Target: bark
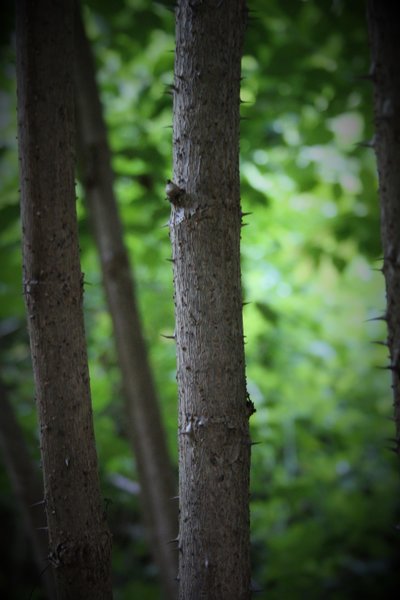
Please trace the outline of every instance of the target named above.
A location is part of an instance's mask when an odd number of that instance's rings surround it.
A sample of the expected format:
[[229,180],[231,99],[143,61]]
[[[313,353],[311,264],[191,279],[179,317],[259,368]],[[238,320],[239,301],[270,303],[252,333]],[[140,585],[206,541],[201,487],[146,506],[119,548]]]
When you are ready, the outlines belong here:
[[41,450],[51,561],[55,568],[57,597],[61,599],[111,599],[110,568],[111,537],[105,520],[98,478],[82,308],[83,290],[79,259],[74,182],[73,19],[73,4],[67,0],[22,0],[17,3],[17,67],[19,146],[21,183],[21,207],[23,242],[23,279],[39,417]]
[[128,433],[134,450],[141,489],[142,507],[153,553],[159,570],[164,598],[176,598],[177,557],[175,551],[168,542],[177,535],[177,503],[171,499],[176,494],[172,468],[169,456],[154,384],[149,364],[136,301],[133,276],[123,238],[123,233],[114,192],[110,152],[95,76],[95,68],[81,19],[77,11],[76,42],[77,46],[76,63],[76,93],[78,113],[78,133],[82,171],[82,176],[86,199],[100,257],[103,278],[109,310],[112,318],[116,345],[123,380],[129,426]]
[[180,0],[176,12],[176,41],[174,95],[174,181],[184,192],[170,197],[172,208],[170,224],[174,272],[178,387],[179,391],[180,513],[179,546],[179,596],[182,600],[207,599],[246,599],[250,597],[249,522],[249,481],[250,447],[248,420],[252,408],[246,392],[240,271],[240,233],[241,221],[239,167],[239,141],[240,67],[246,12],[245,1],[220,2]]
[[390,358],[389,368],[392,375],[396,436],[394,442],[394,451],[400,455],[400,168],[400,46],[398,36],[400,22],[398,16],[397,3],[385,0],[368,0],[368,17],[372,63],[371,76],[374,86],[375,135],[374,142],[378,168],[381,215],[381,235],[383,251],[383,271],[385,279],[387,302],[386,317],[388,329],[388,343]]
[[9,478],[20,510],[26,534],[30,541],[33,558],[36,564],[41,583],[49,599],[53,599],[56,595],[54,577],[51,569],[47,568],[49,564],[47,556],[49,551],[48,536],[45,518],[43,494],[43,488],[28,451],[23,434],[16,418],[8,397],[7,390],[0,381],[0,409],[1,413],[0,426],[0,446]]

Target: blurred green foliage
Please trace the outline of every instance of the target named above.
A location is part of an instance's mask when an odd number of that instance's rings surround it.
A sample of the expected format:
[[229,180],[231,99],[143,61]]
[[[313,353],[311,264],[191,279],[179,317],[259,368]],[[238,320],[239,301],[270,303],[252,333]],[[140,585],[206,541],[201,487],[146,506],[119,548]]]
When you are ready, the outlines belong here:
[[[243,211],[252,212],[242,233],[243,286],[248,388],[257,411],[251,420],[253,446],[251,503],[254,581],[261,590],[256,597],[277,600],[330,598],[335,599],[394,597],[398,552],[399,487],[398,464],[388,450],[393,433],[390,379],[383,367],[386,363],[385,348],[369,342],[386,338],[380,321],[367,321],[384,311],[384,279],[373,269],[380,266],[379,216],[374,155],[357,144],[372,137],[371,89],[361,77],[370,70],[363,2],[301,0],[252,0],[243,63],[241,161]],[[172,333],[174,325],[168,228],[169,207],[164,198],[164,182],[171,175],[172,105],[168,89],[173,80],[174,16],[169,4],[147,0],[89,1],[84,12],[98,67],[98,79],[112,146],[116,190],[134,271],[143,323],[171,452],[177,463],[175,353],[173,343],[160,335]],[[85,310],[97,441],[106,507],[115,539],[114,564],[116,600],[158,598],[159,591],[139,515],[137,496],[115,480],[115,474],[136,482],[135,463],[125,437],[129,424],[123,412],[121,384],[96,254],[78,184],[78,207],[82,263],[86,281]],[[22,299],[16,134],[14,55],[9,42],[12,19],[6,18],[2,26],[0,198],[1,263],[0,326],[2,371],[34,456],[39,464],[33,389]],[[4,573],[24,568],[27,576],[14,581],[13,597],[3,573],[0,584],[10,598],[26,597],[32,570],[27,556],[14,544],[12,553],[1,550]],[[2,521],[21,531],[6,476],[0,472]]]

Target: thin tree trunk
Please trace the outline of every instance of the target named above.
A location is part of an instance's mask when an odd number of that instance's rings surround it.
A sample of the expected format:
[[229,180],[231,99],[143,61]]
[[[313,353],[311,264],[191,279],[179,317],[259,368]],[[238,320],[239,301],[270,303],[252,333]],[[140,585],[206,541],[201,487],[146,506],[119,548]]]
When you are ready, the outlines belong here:
[[379,180],[379,191],[381,211],[381,235],[384,261],[383,270],[386,286],[387,305],[386,316],[388,331],[388,343],[390,358],[389,368],[392,375],[396,435],[393,449],[400,455],[400,166],[400,46],[399,39],[400,23],[397,3],[384,0],[368,0],[368,17],[372,62],[371,75],[374,85],[375,143]]
[[240,68],[246,9],[244,0],[222,2],[181,0],[176,9],[176,40],[174,98],[174,182],[182,191],[169,194],[172,205],[170,232],[173,252],[179,408],[180,483],[179,582],[181,599],[242,600],[250,597],[249,520],[249,481],[250,447],[248,424],[251,405],[246,392],[239,251],[241,219],[239,169],[239,118]]
[[16,418],[8,397],[7,390],[0,381],[0,447],[15,496],[19,506],[26,534],[30,540],[40,579],[47,596],[50,600],[56,597],[55,583],[52,571],[49,567],[49,563],[47,556],[49,551],[48,536],[46,524],[46,517],[44,509],[43,489],[27,448],[23,434]]
[[177,503],[171,499],[176,494],[164,431],[142,331],[136,301],[132,272],[123,238],[123,234],[113,187],[113,175],[106,129],[95,78],[95,68],[81,19],[77,12],[76,40],[77,46],[76,63],[76,93],[78,113],[78,134],[86,199],[100,257],[106,296],[113,323],[116,345],[123,378],[129,426],[128,431],[135,455],[141,489],[142,506],[153,552],[159,570],[165,598],[176,598],[177,588],[176,582],[177,570],[176,552],[168,542],[177,535]]
[[73,18],[73,4],[68,0],[22,0],[17,3],[17,64],[19,147],[21,172],[21,206],[23,241],[23,276],[39,417],[41,450],[51,560],[54,568],[58,599],[111,599],[110,566],[111,538],[105,519],[98,477],[82,307],[83,287],[79,259],[74,182]]

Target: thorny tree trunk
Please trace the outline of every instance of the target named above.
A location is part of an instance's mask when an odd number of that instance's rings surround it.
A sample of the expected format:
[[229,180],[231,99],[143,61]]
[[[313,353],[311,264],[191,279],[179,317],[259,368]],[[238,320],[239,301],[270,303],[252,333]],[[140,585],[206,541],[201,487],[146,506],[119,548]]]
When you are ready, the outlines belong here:
[[73,4],[68,0],[38,0],[34,2],[20,0],[17,4],[17,60],[18,110],[23,246],[24,289],[28,320],[39,417],[42,463],[51,560],[55,568],[58,599],[111,599],[110,566],[111,537],[105,521],[98,478],[82,307],[82,278],[80,269],[75,206],[74,170],[73,33]]
[[179,549],[179,597],[183,600],[206,598],[210,600],[246,599],[250,597],[249,523],[249,479],[250,447],[248,420],[252,407],[246,396],[239,247],[241,220],[238,155],[239,141],[240,67],[246,8],[243,0],[223,2],[181,0],[176,8],[176,43],[174,91],[174,181],[184,192],[173,199],[170,226],[174,271],[178,386],[179,390],[180,510]]
[[375,144],[379,178],[379,190],[381,209],[381,234],[384,260],[383,269],[386,286],[387,304],[386,317],[388,329],[388,344],[390,356],[390,368],[392,376],[394,403],[394,415],[396,426],[395,451],[400,455],[400,166],[400,55],[398,7],[396,3],[383,0],[368,0],[368,16],[372,62],[371,75],[374,84]]
[[48,534],[45,525],[45,515],[43,497],[43,488],[30,456],[20,427],[15,416],[13,409],[8,398],[7,391],[2,382],[0,382],[0,446],[6,467],[19,508],[26,533],[30,540],[33,552],[32,553],[41,579],[40,583],[44,588],[48,598],[52,600],[56,596],[54,579],[52,571],[48,567]]
[[177,535],[177,502],[171,498],[176,495],[171,464],[143,336],[135,296],[133,279],[126,249],[114,191],[110,152],[95,76],[95,68],[80,16],[77,11],[76,38],[76,91],[78,114],[78,133],[80,152],[82,159],[82,173],[89,213],[100,255],[103,278],[109,308],[113,323],[116,343],[124,383],[128,421],[128,431],[135,454],[141,490],[142,507],[149,534],[152,550],[159,570],[165,598],[176,598],[177,559],[175,550],[167,543]]

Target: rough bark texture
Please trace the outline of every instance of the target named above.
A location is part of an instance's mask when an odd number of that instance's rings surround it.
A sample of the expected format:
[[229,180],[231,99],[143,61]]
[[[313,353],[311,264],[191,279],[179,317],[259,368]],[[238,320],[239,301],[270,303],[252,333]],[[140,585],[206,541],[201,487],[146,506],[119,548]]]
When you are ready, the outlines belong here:
[[400,57],[398,3],[385,0],[368,0],[368,16],[372,62],[371,75],[374,84],[375,144],[379,178],[379,191],[381,211],[381,234],[384,260],[383,269],[386,284],[387,306],[386,315],[388,330],[388,342],[390,357],[389,367],[392,373],[394,404],[394,415],[396,426],[395,451],[400,455],[400,166]]
[[75,207],[74,172],[73,33],[73,4],[68,0],[38,0],[34,2],[20,0],[17,4],[17,63],[18,109],[23,245],[23,276],[39,417],[42,462],[50,547],[50,558],[55,568],[57,597],[61,599],[111,599],[110,568],[111,537],[105,521],[98,479],[82,308],[83,285],[80,268]]
[[51,600],[56,597],[55,583],[52,570],[48,568],[48,557],[49,547],[43,496],[43,488],[30,456],[20,427],[18,423],[8,397],[7,390],[0,381],[0,446],[9,478],[19,507],[26,534],[30,541],[33,555],[40,577],[40,583],[43,587],[47,597]]
[[177,553],[168,542],[177,536],[177,502],[171,499],[176,493],[171,465],[154,385],[149,364],[136,303],[133,276],[123,238],[123,234],[113,187],[113,176],[106,130],[95,77],[95,68],[80,16],[77,11],[76,36],[76,93],[78,113],[78,133],[83,182],[90,216],[100,257],[106,296],[113,323],[116,345],[124,384],[128,422],[128,432],[135,454],[141,491],[142,506],[149,535],[151,546],[160,574],[164,598],[176,599]]
[[174,181],[185,192],[173,200],[170,226],[174,271],[178,386],[179,390],[180,506],[179,551],[179,596],[182,600],[207,599],[224,600],[246,599],[250,597],[249,524],[249,477],[250,449],[248,423],[251,405],[246,396],[239,250],[241,219],[239,169],[238,165],[239,139],[240,67],[246,8],[242,0],[216,2],[181,0],[176,8],[176,46],[174,92]]

